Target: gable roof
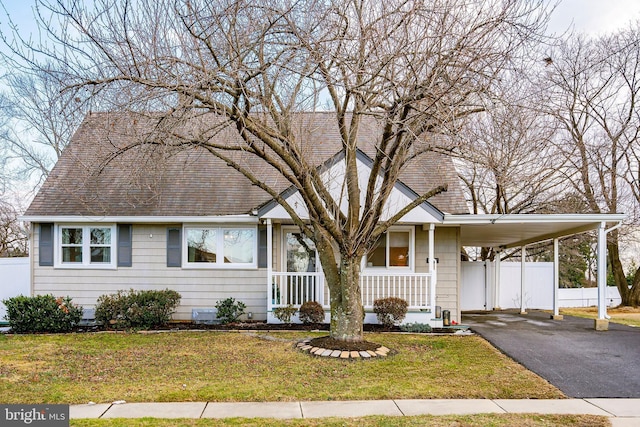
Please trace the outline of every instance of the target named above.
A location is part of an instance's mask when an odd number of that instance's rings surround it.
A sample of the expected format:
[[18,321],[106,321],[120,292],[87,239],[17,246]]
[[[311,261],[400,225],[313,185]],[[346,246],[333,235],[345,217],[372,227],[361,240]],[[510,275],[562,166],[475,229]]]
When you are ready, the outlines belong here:
[[[322,165],[320,169],[320,174],[332,197],[341,205],[341,209],[346,213],[346,196],[340,187],[340,182],[332,182],[334,177],[344,177],[343,163],[345,156],[345,152],[341,151]],[[419,196],[410,188],[401,182],[397,181],[386,203],[384,211],[380,219],[385,220]],[[425,223],[442,222],[445,215],[433,205],[426,201],[402,217],[401,222]],[[299,218],[308,218],[308,213],[301,196],[295,186],[291,186],[280,195],[297,211]],[[359,171],[360,188],[365,188],[374,161],[359,149],[356,149],[356,157]],[[272,200],[258,210],[258,215],[262,218],[278,218],[283,219],[288,218],[288,214],[277,201]],[[361,206],[364,202],[364,194],[361,194]]]
[[[151,216],[215,216],[248,214],[272,200],[268,194],[252,184],[241,174],[201,147],[177,148],[143,145],[114,156],[118,151],[131,145],[133,141],[145,140],[157,124],[158,120],[118,113],[94,113],[87,116],[75,134],[26,212],[24,217],[59,216],[106,216],[110,217]],[[418,195],[447,182],[449,190],[430,199],[429,203],[442,212],[461,214],[468,211],[452,159],[447,156],[433,152],[428,152],[409,162],[400,174],[402,184]],[[333,113],[302,113],[295,117],[304,134],[299,137],[303,146],[318,167],[341,150],[341,142]],[[255,157],[245,153],[241,160],[277,191],[284,191],[291,186],[277,171]],[[380,132],[380,124],[373,118],[363,121],[360,137],[364,152],[370,156]],[[228,126],[215,137],[229,142],[240,141],[234,127]]]

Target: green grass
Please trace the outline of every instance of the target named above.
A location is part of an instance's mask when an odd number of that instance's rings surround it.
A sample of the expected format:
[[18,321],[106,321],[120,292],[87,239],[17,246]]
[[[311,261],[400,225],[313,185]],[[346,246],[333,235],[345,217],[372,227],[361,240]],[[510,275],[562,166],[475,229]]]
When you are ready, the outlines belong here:
[[[618,323],[635,327],[640,327],[640,308],[624,307],[617,307],[615,308],[607,308],[607,314],[612,318],[608,319],[613,323]],[[593,319],[597,319],[597,307],[585,307],[583,308],[564,308],[560,309],[560,314]]]
[[7,403],[80,403],[124,400],[128,402],[177,401],[268,401],[391,399],[414,398],[562,398],[563,394],[545,381],[500,353],[479,337],[384,334],[367,334],[364,338],[398,351],[396,355],[385,359],[355,362],[313,357],[294,350],[291,340],[307,337],[310,333],[270,333],[279,340],[267,340],[241,333],[205,332],[182,332],[153,334],[119,333],[41,335],[13,335],[0,338],[0,394]]
[[244,426],[267,427],[315,427],[319,426],[328,427],[334,426],[373,427],[381,426],[422,427],[440,427],[444,426],[459,427],[509,427],[513,426],[526,427],[552,427],[559,426],[606,427],[611,425],[608,419],[604,417],[585,415],[548,415],[526,414],[480,414],[478,415],[452,416],[418,416],[404,417],[376,416],[356,418],[332,418],[287,420],[258,418],[254,419],[241,418],[220,420],[210,419],[125,419],[71,420],[72,427],[172,427]]

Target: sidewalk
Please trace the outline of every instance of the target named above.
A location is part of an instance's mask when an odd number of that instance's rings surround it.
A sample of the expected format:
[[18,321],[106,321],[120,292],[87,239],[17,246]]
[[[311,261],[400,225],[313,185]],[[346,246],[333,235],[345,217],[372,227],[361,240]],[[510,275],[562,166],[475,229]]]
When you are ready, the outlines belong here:
[[500,399],[426,399],[422,400],[323,401],[279,402],[229,402],[129,403],[70,405],[70,418],[140,418],[144,417],[165,418],[288,418],[357,417],[373,415],[405,416],[422,415],[445,415],[493,413],[583,414],[609,416],[614,427],[640,426],[640,399],[560,399],[556,400]]

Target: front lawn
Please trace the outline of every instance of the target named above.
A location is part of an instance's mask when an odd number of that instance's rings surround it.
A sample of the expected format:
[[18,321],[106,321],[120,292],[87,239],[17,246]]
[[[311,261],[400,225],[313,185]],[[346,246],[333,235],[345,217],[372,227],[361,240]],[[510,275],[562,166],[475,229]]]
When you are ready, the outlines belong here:
[[5,403],[101,403],[122,400],[129,402],[176,401],[257,401],[336,400],[426,398],[562,398],[563,394],[544,380],[512,361],[477,336],[444,336],[389,334],[366,334],[365,338],[398,351],[396,355],[383,360],[349,361],[312,357],[294,350],[293,340],[313,335],[309,333],[273,333],[259,337],[254,334],[203,331],[146,334],[134,333],[99,333],[44,335],[0,335],[0,395]]
[[[640,308],[628,307],[616,307],[612,308],[607,308],[607,314],[611,317],[609,322],[624,324],[629,326],[640,327]],[[560,308],[560,314],[586,318],[596,319],[598,314],[597,307],[582,307],[578,308]]]

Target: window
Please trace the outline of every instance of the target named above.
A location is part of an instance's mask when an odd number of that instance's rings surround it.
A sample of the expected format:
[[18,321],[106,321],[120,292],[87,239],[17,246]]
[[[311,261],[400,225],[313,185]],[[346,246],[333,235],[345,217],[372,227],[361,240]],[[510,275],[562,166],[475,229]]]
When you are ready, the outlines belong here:
[[380,236],[373,248],[369,251],[366,257],[366,266],[370,268],[393,268],[397,267],[404,268],[410,268],[413,266],[412,257],[412,246],[413,236],[412,229],[393,229]]
[[115,250],[114,237],[116,234],[114,225],[104,225],[60,225],[58,228],[58,248],[59,246],[58,266],[105,267],[115,267]]
[[186,263],[191,266],[198,267],[257,267],[257,229],[253,227],[186,227],[185,232]]

